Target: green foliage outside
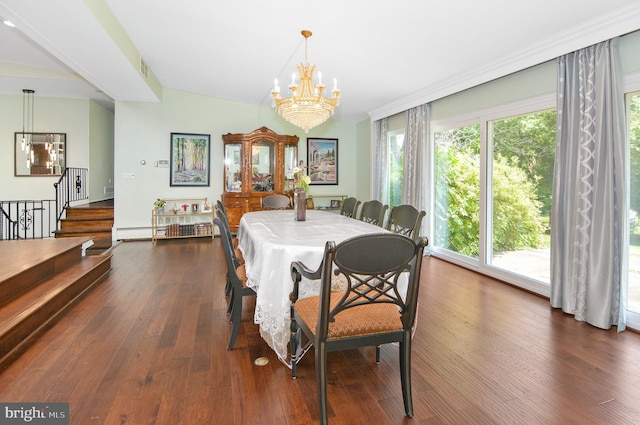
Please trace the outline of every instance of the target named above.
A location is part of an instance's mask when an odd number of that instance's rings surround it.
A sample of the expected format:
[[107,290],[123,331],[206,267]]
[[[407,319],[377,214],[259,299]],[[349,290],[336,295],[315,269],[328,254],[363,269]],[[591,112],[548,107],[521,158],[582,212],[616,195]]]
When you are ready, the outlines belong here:
[[402,204],[402,194],[404,174],[404,134],[401,135],[395,135],[390,138],[389,149],[389,185],[388,189],[389,193],[389,208]]
[[436,170],[435,229],[436,245],[472,257],[477,257],[479,252],[479,203],[480,197],[479,172],[479,155],[459,152],[453,149],[436,151]]
[[[438,151],[436,160],[438,177],[436,185],[436,233],[437,245],[471,257],[479,256],[480,238],[480,205],[479,155],[451,150]],[[494,251],[510,251],[527,248],[537,248],[543,244],[544,223],[540,213],[540,203],[536,198],[536,185],[529,181],[525,172],[501,157],[496,157],[493,163],[494,172],[493,187],[493,228],[493,241]]]
[[543,202],[538,201],[536,192],[537,184],[529,178],[526,172],[515,163],[497,155],[493,162],[493,252],[511,251],[529,248],[540,248],[543,244],[543,236],[545,228],[540,211]]
[[556,116],[556,109],[493,121],[493,132],[494,156],[501,156],[508,159],[511,164],[526,173],[529,182],[535,185],[536,199],[541,202],[541,215],[550,216],[555,152]]
[[[498,252],[543,247],[546,240],[544,233],[548,231],[547,218],[550,213],[555,146],[556,114],[554,110],[491,122],[493,146],[493,190],[491,198],[493,211],[493,251]],[[480,125],[473,125],[436,134],[435,166],[436,186],[435,236],[437,245],[471,257],[479,256],[480,232]]]

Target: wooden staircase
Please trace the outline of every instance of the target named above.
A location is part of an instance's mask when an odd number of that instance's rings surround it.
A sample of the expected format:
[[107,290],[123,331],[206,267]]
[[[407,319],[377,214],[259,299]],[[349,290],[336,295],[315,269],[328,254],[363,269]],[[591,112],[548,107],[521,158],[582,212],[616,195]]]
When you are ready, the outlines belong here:
[[88,256],[82,256],[82,245],[91,238],[83,237],[60,239],[14,240],[0,242],[0,370],[16,358],[34,341],[42,334],[91,287],[102,280],[111,271],[111,254]]
[[60,221],[60,230],[54,232],[56,238],[81,237],[88,237],[92,239],[94,244],[87,251],[87,255],[91,255],[104,252],[112,246],[112,230],[114,219],[113,200],[108,200],[75,207],[68,207],[66,210],[66,217]]

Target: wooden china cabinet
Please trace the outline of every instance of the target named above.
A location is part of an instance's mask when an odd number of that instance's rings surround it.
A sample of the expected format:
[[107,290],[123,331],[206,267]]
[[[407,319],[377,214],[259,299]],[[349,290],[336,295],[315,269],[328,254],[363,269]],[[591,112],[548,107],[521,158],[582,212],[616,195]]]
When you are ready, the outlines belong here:
[[264,126],[250,133],[226,134],[222,136],[224,147],[224,190],[222,196],[222,202],[226,209],[231,231],[237,231],[241,217],[246,212],[261,210],[261,199],[268,195],[276,193],[284,193],[291,189],[291,178],[292,170],[297,164],[298,135],[279,135]]

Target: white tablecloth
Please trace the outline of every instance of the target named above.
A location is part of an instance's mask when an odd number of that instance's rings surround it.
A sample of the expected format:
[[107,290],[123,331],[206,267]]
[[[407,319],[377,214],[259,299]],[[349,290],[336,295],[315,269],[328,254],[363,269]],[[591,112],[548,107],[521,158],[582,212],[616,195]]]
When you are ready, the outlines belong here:
[[[238,233],[239,247],[244,257],[249,286],[254,288],[257,293],[254,322],[260,325],[261,336],[282,360],[286,361],[290,334],[289,325],[290,306],[289,295],[293,287],[290,271],[291,261],[301,261],[313,271],[321,264],[326,242],[331,240],[337,244],[351,237],[368,233],[383,233],[388,232],[380,227],[342,216],[332,212],[308,210],[306,221],[295,221],[292,209],[283,211],[266,211],[245,213],[241,219]],[[306,283],[301,285],[299,298],[317,294],[313,284]]]

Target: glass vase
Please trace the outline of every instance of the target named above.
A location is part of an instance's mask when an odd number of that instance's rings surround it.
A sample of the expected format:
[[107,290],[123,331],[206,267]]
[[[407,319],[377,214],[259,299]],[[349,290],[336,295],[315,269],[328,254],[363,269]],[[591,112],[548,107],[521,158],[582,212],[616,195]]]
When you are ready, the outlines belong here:
[[295,188],[294,193],[294,217],[296,221],[306,221],[306,191],[302,188]]

